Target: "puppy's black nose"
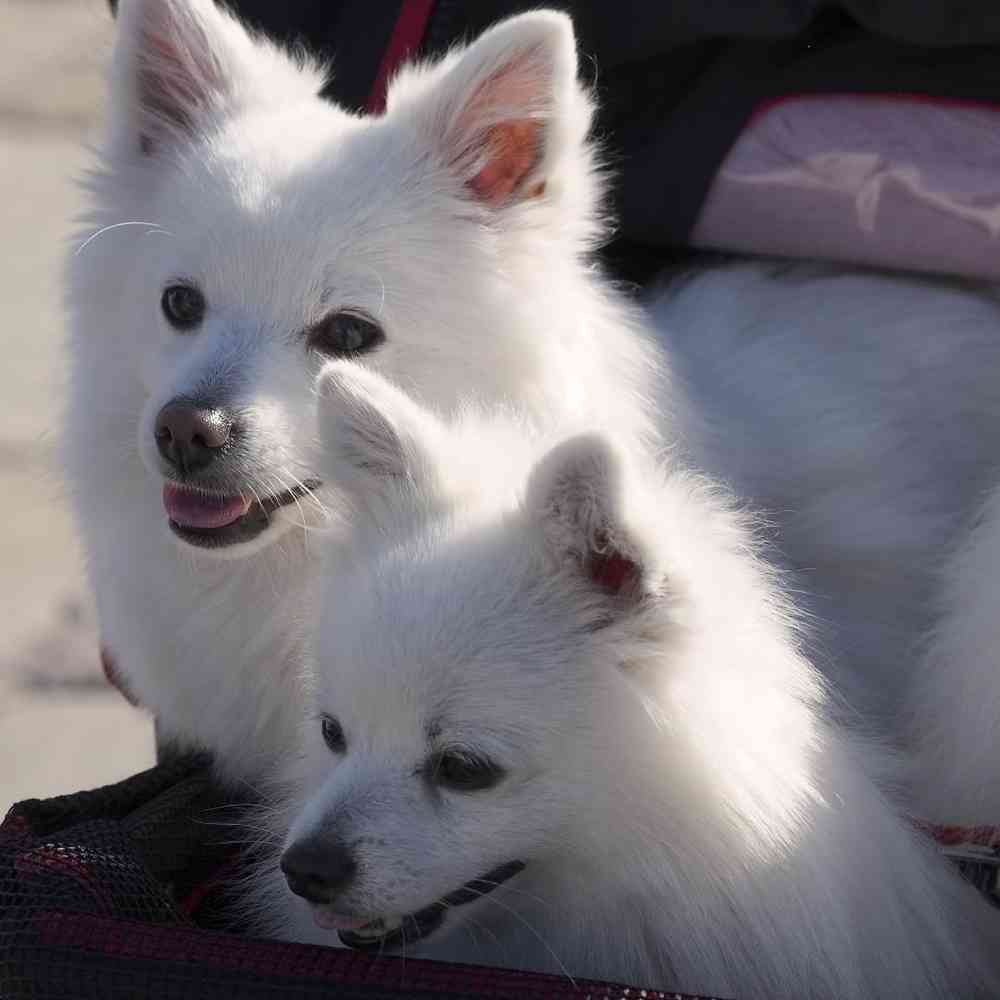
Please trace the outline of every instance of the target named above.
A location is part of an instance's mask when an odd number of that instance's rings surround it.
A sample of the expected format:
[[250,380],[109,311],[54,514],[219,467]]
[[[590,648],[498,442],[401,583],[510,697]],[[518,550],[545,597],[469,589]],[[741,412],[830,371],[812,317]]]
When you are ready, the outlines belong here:
[[233,428],[232,418],[224,409],[199,407],[190,403],[174,401],[163,407],[157,417],[155,428],[155,437],[158,449],[162,457],[182,474],[201,471],[207,467],[231,439]]
[[328,903],[347,887],[357,871],[357,864],[344,845],[331,841],[326,842],[305,840],[292,845],[281,857],[280,867],[292,892],[314,903]]

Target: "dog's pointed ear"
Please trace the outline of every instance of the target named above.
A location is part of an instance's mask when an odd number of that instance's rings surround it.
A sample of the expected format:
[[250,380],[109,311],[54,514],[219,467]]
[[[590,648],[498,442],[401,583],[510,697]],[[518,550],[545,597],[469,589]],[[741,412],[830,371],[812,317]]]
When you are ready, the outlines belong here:
[[361,366],[350,362],[331,362],[323,370],[318,379],[320,437],[324,452],[326,474],[331,483],[352,493],[362,506],[371,510],[371,500],[389,501],[401,497],[410,486],[429,492],[437,483],[433,442],[441,431],[437,419],[384,378]]
[[586,434],[570,439],[557,446],[538,463],[529,478],[525,499],[527,513],[540,526],[547,553],[560,565],[568,564],[602,591],[629,604],[639,601],[650,591],[649,561],[626,524],[625,512],[626,468],[622,456],[607,440],[597,434]]
[[241,107],[258,100],[274,100],[277,95],[315,95],[322,81],[319,71],[293,59],[266,41],[254,39],[239,22],[219,8],[212,0],[121,0],[110,104],[117,129],[116,144],[124,150],[148,155],[202,133]]
[[582,146],[591,120],[591,105],[577,83],[576,43],[570,18],[557,12],[534,12],[510,18],[487,31],[463,52],[440,65],[429,83],[416,73],[402,73],[390,89],[386,106],[391,115],[398,109],[420,122],[421,134],[434,145],[438,161],[458,175],[470,197],[495,209],[543,195],[550,177],[568,151]]

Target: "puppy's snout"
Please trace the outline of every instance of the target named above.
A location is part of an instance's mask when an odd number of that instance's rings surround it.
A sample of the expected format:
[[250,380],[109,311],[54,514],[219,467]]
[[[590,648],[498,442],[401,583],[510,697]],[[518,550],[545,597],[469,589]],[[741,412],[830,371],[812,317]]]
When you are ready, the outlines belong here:
[[330,902],[349,885],[357,870],[357,864],[345,845],[335,842],[307,841],[295,843],[282,855],[280,866],[291,892],[317,904]]
[[234,423],[232,417],[225,409],[201,407],[189,402],[173,401],[162,408],[157,417],[154,434],[159,452],[163,459],[183,474],[203,471],[230,441],[234,432]]

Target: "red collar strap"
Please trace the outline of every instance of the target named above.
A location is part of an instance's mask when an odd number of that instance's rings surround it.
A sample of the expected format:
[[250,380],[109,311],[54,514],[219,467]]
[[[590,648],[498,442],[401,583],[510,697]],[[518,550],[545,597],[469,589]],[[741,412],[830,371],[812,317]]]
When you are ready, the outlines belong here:
[[984,895],[991,904],[1000,907],[1000,826],[982,826],[968,827],[934,824],[916,820],[915,826],[936,842],[942,854],[956,864],[962,876]]
[[922,821],[917,821],[915,825],[939,844],[943,848],[957,847],[965,845],[995,849],[1000,848],[1000,826],[978,826],[968,827],[952,825],[942,825],[929,823]]
[[388,83],[401,65],[420,49],[436,0],[403,0],[389,43],[383,55],[366,107],[368,114],[377,115],[384,113]]

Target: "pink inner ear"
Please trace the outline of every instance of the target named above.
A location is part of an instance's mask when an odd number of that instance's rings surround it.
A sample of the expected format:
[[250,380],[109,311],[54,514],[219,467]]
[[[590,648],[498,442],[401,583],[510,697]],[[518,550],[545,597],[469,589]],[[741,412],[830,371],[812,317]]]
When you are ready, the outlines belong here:
[[540,153],[541,125],[531,120],[506,122],[493,126],[486,134],[486,164],[467,184],[479,198],[494,206],[503,202],[515,191],[537,163]]
[[638,586],[640,579],[640,570],[636,563],[619,552],[612,551],[608,553],[591,553],[587,560],[586,569],[589,576],[595,583],[610,593],[618,594],[627,589],[632,589]]
[[[494,206],[507,200],[536,166],[541,155],[551,73],[543,50],[539,46],[521,54],[482,83],[464,108],[458,123],[459,134],[466,137],[462,144],[480,165],[478,172],[468,182],[468,186],[478,198]],[[532,197],[541,193],[542,185],[527,193]]]
[[175,38],[171,36],[169,25],[160,24],[153,27],[147,27],[143,34],[141,47],[139,80],[141,101],[144,107],[175,125],[184,127],[189,124],[185,111],[194,94],[184,93],[185,63]]
[[[175,26],[165,19],[146,26],[141,41],[138,72],[139,99],[143,108],[152,119],[153,129],[158,125],[191,133],[196,114],[208,103],[211,94],[223,90],[218,68],[206,44],[204,51],[199,51],[197,45],[177,37]],[[153,136],[145,132],[140,136],[143,152],[151,152],[155,145]]]

